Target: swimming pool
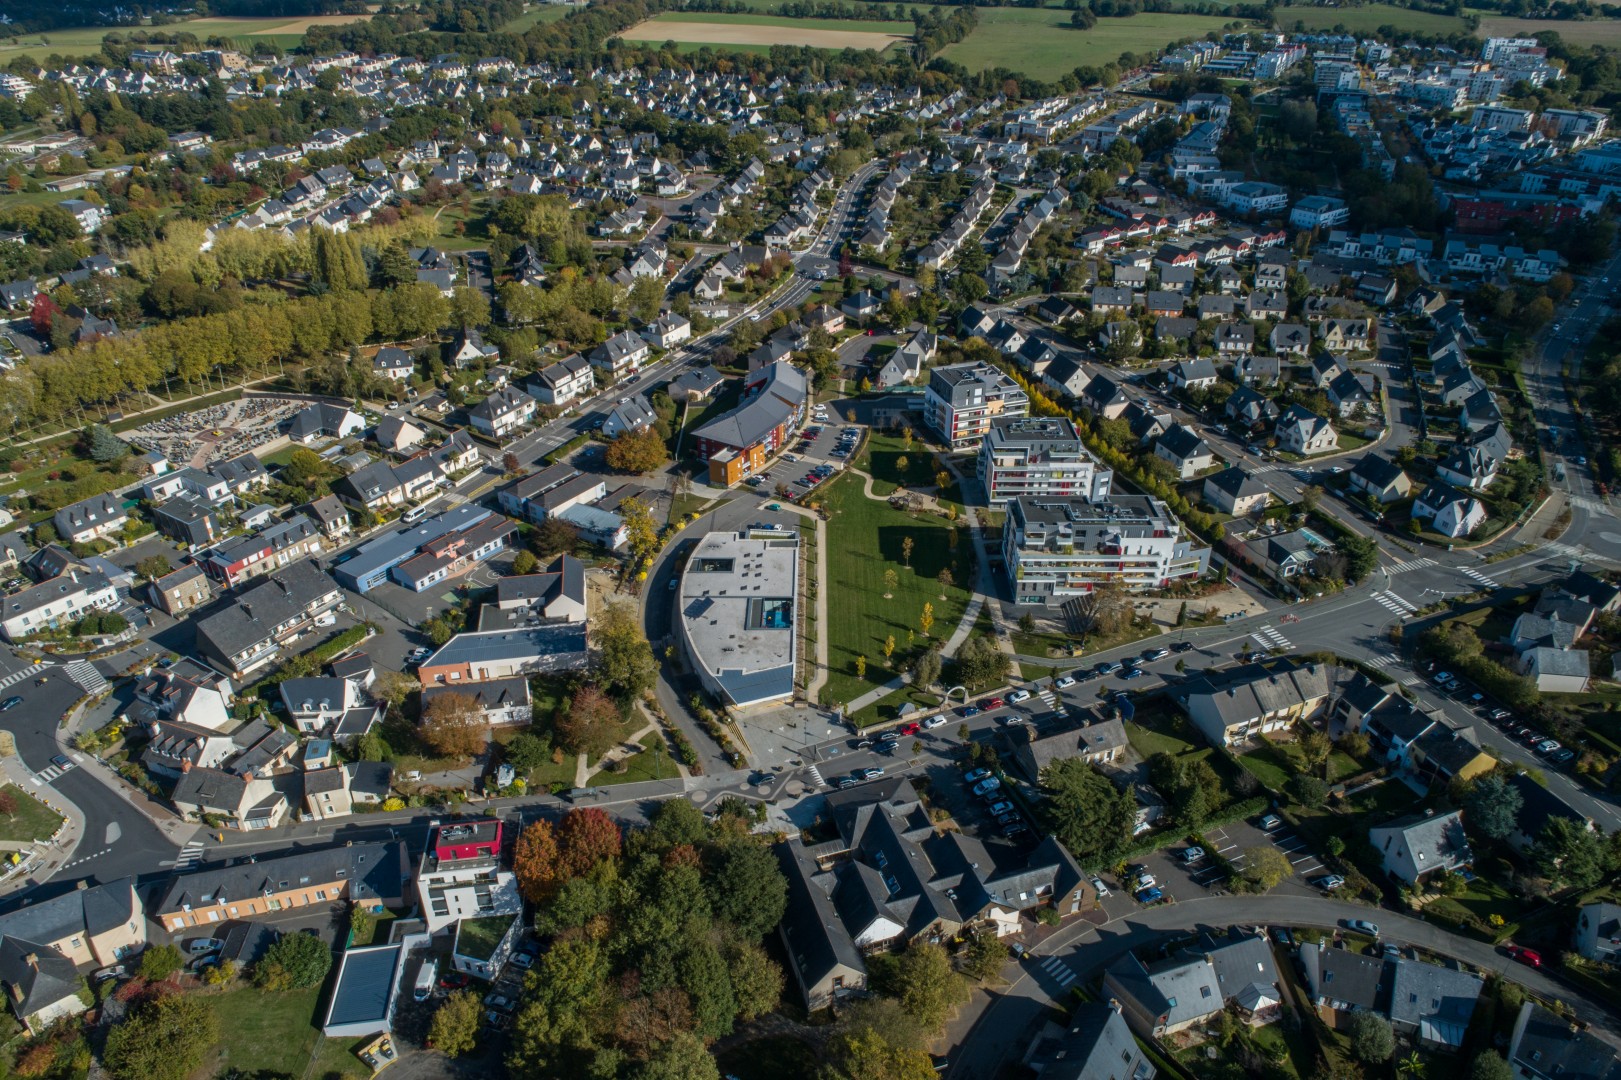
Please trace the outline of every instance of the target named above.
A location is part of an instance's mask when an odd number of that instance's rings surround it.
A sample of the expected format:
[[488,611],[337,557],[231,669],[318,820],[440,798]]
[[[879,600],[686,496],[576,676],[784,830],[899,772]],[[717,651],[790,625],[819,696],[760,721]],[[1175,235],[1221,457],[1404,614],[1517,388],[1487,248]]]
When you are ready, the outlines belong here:
[[1306,541],[1311,546],[1315,548],[1325,548],[1333,546],[1332,542],[1311,530],[1306,528],[1301,528],[1297,531]]

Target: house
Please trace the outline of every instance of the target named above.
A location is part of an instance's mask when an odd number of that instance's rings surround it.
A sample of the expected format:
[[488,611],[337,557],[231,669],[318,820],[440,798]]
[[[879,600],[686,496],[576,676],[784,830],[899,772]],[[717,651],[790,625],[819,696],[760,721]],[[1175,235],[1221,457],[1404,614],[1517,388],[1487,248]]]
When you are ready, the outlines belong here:
[[309,444],[322,439],[344,439],[364,429],[365,421],[359,414],[343,406],[324,402],[318,402],[307,407],[293,416],[289,422],[288,433],[294,441]]
[[1394,961],[1388,1017],[1398,1037],[1413,1039],[1426,1049],[1454,1053],[1462,1049],[1466,1033],[1484,983],[1481,975],[1403,957]]
[[711,366],[706,364],[693,368],[688,368],[670,382],[666,388],[671,400],[681,404],[709,399],[725,382],[725,378]]
[[595,386],[595,380],[590,362],[576,353],[550,364],[532,376],[526,385],[530,393],[541,403],[558,407],[564,407],[588,396]]
[[1275,420],[1279,414],[1278,406],[1270,399],[1248,385],[1241,385],[1229,396],[1223,406],[1223,413],[1231,421],[1253,431]]
[[1523,1002],[1514,1026],[1508,1050],[1508,1061],[1516,1080],[1621,1080],[1621,1063],[1617,1062],[1615,1048],[1594,1034],[1574,1024],[1567,1018],[1549,1011],[1533,1001]]
[[1120,1010],[1107,1004],[1089,1002],[1077,1004],[1063,1029],[1050,1022],[1025,1057],[1025,1064],[1044,1080],[1093,1080],[1098,1077],[1113,1080],[1155,1080],[1157,1071],[1133,1035]]
[[408,453],[425,439],[427,434],[426,430],[401,416],[390,414],[383,417],[373,429],[372,438],[383,449],[402,454]]
[[653,426],[658,418],[645,396],[639,393],[622,399],[608,412],[601,429],[603,436],[612,439],[624,434],[639,432]]
[[1307,573],[1316,557],[1315,548],[1299,530],[1259,537],[1245,542],[1243,546],[1245,554],[1252,563],[1277,580],[1284,581]]
[[[61,573],[43,579],[39,583],[0,599],[0,632],[13,644],[41,631],[69,626],[90,611],[114,611],[120,604],[119,595],[111,580],[104,574],[90,570],[70,559]],[[35,558],[53,551],[54,545],[41,550]]]
[[938,349],[938,336],[925,329],[919,331],[891,354],[877,372],[875,382],[881,388],[888,389],[911,382],[920,377],[923,370],[934,358]]
[[1338,448],[1338,436],[1330,421],[1297,404],[1288,407],[1280,416],[1275,425],[1274,432],[1280,449],[1304,456],[1332,452]]
[[1469,866],[1473,858],[1464,829],[1461,813],[1457,811],[1438,814],[1430,810],[1424,814],[1406,817],[1369,830],[1369,841],[1380,855],[1385,873],[1410,886],[1416,885],[1429,875],[1441,871],[1455,871]]
[[1383,1013],[1388,1007],[1390,988],[1394,980],[1390,962],[1382,958],[1314,942],[1305,942],[1299,948],[1299,962],[1306,991],[1322,1019],[1332,1027],[1343,1031],[1348,1029],[1353,1015],[1357,1012]]
[[477,629],[483,631],[512,628],[541,621],[585,622],[587,615],[584,565],[571,555],[558,555],[542,573],[517,576],[505,576],[497,580],[495,600],[480,607]]
[[321,553],[325,547],[325,535],[312,521],[301,514],[295,514],[285,521],[271,525],[254,534],[223,544],[204,554],[200,560],[204,571],[227,588],[233,588],[245,581],[274,572],[302,559]]
[[1234,358],[1232,365],[1232,379],[1243,387],[1276,385],[1280,380],[1282,372],[1281,358],[1274,356],[1242,355]]
[[[62,956],[73,966],[111,965],[140,952],[147,944],[147,921],[132,878],[121,878],[99,885],[70,889],[47,899],[35,899],[31,904],[15,907],[0,918],[0,937],[35,943]],[[0,982],[13,983],[7,972],[0,969]],[[15,995],[7,993],[15,1004]]]
[[1155,456],[1170,464],[1179,480],[1188,480],[1213,465],[1214,452],[1208,443],[1194,430],[1178,422],[1172,426],[1160,436],[1155,445]]
[[1533,679],[1539,691],[1550,693],[1583,693],[1587,691],[1590,679],[1590,655],[1586,650],[1537,647],[1526,650],[1521,654],[1518,665],[1520,673]]
[[459,332],[449,352],[449,363],[458,369],[467,369],[478,365],[500,360],[500,353],[498,348],[485,342],[478,330],[469,328]]
[[253,583],[217,608],[192,620],[199,655],[225,673],[236,678],[276,659],[283,644],[311,629],[317,619],[335,609],[343,596],[333,579],[306,560],[297,562]]
[[175,784],[170,800],[181,815],[189,819],[199,819],[205,814],[222,820],[230,827],[244,831],[255,831],[277,827],[286,820],[289,809],[288,799],[269,779],[247,776],[212,768],[199,767],[185,770]]
[[1458,445],[1437,464],[1436,474],[1438,479],[1464,491],[1483,491],[1495,480],[1498,469],[1498,459],[1482,446]]
[[459,695],[470,700],[487,722],[494,725],[528,724],[531,718],[532,704],[527,677],[517,676],[474,682],[459,687],[450,685],[428,687],[421,691],[424,709],[435,700],[449,694]]
[[376,377],[402,382],[410,378],[414,369],[414,363],[410,354],[403,349],[391,346],[380,349],[373,359],[372,372]]
[[515,629],[464,632],[456,635],[421,663],[417,671],[421,686],[456,685],[535,673],[576,670],[584,666],[586,659],[586,632],[584,624],[555,622]]
[[1200,357],[1176,362],[1167,373],[1167,379],[1172,386],[1184,390],[1204,389],[1215,385],[1218,377],[1215,367],[1208,358]]
[[1162,1039],[1206,1021],[1223,1010],[1224,1004],[1213,966],[1206,959],[1175,956],[1146,965],[1134,954],[1129,953],[1105,970],[1102,990],[1121,1005],[1124,1019],[1139,1036],[1146,1039]]
[[1412,491],[1412,482],[1404,470],[1383,456],[1368,453],[1346,474],[1348,487],[1365,494],[1381,505],[1387,505],[1409,497]]
[[213,591],[209,579],[200,566],[194,563],[182,567],[149,583],[147,593],[152,603],[169,615],[176,616],[187,610],[204,605],[212,599]]
[[1579,955],[1591,961],[1612,964],[1621,963],[1621,906],[1604,900],[1584,905],[1579,911],[1574,933],[1574,948]]
[[1269,335],[1269,344],[1276,353],[1300,356],[1305,356],[1309,353],[1311,342],[1311,329],[1303,324],[1287,323],[1279,323],[1274,326]]
[[1369,374],[1345,371],[1333,379],[1326,388],[1326,396],[1342,419],[1360,414],[1376,412],[1380,397],[1376,378]]
[[397,907],[405,902],[403,884],[411,879],[404,842],[358,841],[340,846],[302,848],[285,855],[265,854],[253,861],[239,860],[207,869],[175,874],[161,889],[146,914],[166,931],[176,934],[195,927],[213,927],[230,920],[272,919],[289,910],[332,902]]
[[122,499],[114,494],[108,493],[93,496],[65,506],[55,511],[52,520],[58,536],[63,543],[88,543],[122,530],[129,518]]
[[691,339],[692,327],[690,320],[675,312],[666,312],[653,322],[642,328],[640,334],[648,343],[657,348],[667,350]]
[[1235,324],[1229,323],[1221,323],[1215,328],[1214,343],[1218,353],[1225,356],[1251,353],[1254,349],[1255,327],[1248,323]]
[[88,1006],[80,997],[82,982],[74,963],[56,949],[45,944],[6,934],[0,936],[0,983],[17,1018],[31,1033],[38,1034],[60,1019],[85,1012]]
[[1479,500],[1445,483],[1437,481],[1427,486],[1413,504],[1412,515],[1415,520],[1430,521],[1434,531],[1452,538],[1466,537],[1486,521],[1487,511]]
[[475,430],[493,439],[499,440],[533,421],[536,410],[536,400],[522,391],[510,386],[493,391],[480,402],[467,410],[468,421]]
[[1268,665],[1253,663],[1205,675],[1185,683],[1176,696],[1196,729],[1214,746],[1231,746],[1258,735],[1285,729],[1296,721],[1312,719],[1325,709],[1339,670],[1322,664],[1284,660]]
[[1203,487],[1203,496],[1206,502],[1221,512],[1237,517],[1245,517],[1264,509],[1271,503],[1271,491],[1258,479],[1239,466],[1232,466],[1207,477]]
[[318,498],[300,508],[302,513],[316,523],[324,535],[331,541],[340,540],[352,534],[352,526],[348,512],[337,497],[329,494]]
[[1258,1026],[1273,1022],[1282,1015],[1283,996],[1282,981],[1273,961],[1271,945],[1267,938],[1254,933],[1244,933],[1235,929],[1222,938],[1205,932],[1193,946],[1181,950],[1187,958],[1203,957],[1215,971],[1218,989],[1224,1002],[1232,1006],[1248,1024]]
[[150,508],[148,513],[158,532],[181,547],[194,550],[211,544],[223,531],[214,506],[191,496],[182,496]]
[[1018,725],[1005,730],[1006,741],[1011,747],[1013,760],[1031,783],[1039,783],[1042,771],[1055,761],[1077,757],[1097,766],[1107,765],[1126,757],[1129,747],[1122,722],[1117,719],[1101,719],[1089,715],[1079,725],[1069,726],[1064,731],[1041,733],[1031,725]]
[[421,913],[430,934],[463,919],[521,915],[523,905],[514,874],[502,865],[503,822],[496,820],[462,820],[439,825],[432,834],[417,871],[416,889]]
[[1371,320],[1364,318],[1326,318],[1318,324],[1318,337],[1330,352],[1358,352],[1370,350],[1374,345]]
[[1087,382],[1080,396],[1082,406],[1091,410],[1095,415],[1104,419],[1117,419],[1123,414],[1132,400],[1114,380],[1107,376],[1097,376]]
[[589,360],[591,365],[603,371],[608,381],[613,383],[637,372],[650,356],[651,347],[647,341],[632,331],[626,330],[612,336],[590,353]]

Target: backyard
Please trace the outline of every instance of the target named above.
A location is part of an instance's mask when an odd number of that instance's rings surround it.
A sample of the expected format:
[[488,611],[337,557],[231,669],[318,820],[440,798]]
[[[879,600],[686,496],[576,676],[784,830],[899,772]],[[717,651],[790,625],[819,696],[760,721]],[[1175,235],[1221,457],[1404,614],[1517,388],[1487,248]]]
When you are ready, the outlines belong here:
[[16,803],[12,813],[0,813],[0,840],[24,843],[47,838],[55,832],[61,822],[61,816],[14,784],[6,784],[3,790]]
[[[1281,791],[1291,777],[1307,770],[1298,741],[1278,742],[1263,740],[1258,747],[1238,756],[1243,765],[1265,785],[1275,791]],[[1360,760],[1336,746],[1329,757],[1326,781],[1334,783],[1370,770],[1374,764],[1371,760]]]
[[315,1026],[315,1014],[322,1001],[321,988],[269,993],[245,986],[209,998],[219,1018],[221,1039],[211,1058],[205,1059],[205,1074],[214,1075],[233,1071],[256,1076],[306,1076],[313,1058],[318,1052],[323,1066],[318,1076],[362,1077],[369,1074],[360,1061],[349,1052],[349,1040],[325,1040]]
[[[858,478],[845,476],[822,493],[828,515],[828,544],[845,556],[829,562],[830,581],[820,584],[829,590],[831,633],[829,648],[830,675],[820,697],[827,702],[846,702],[894,678],[907,649],[908,634],[919,644],[925,639],[918,621],[926,604],[933,605],[932,635],[942,640],[949,637],[965,610],[969,595],[965,586],[974,580],[973,546],[957,527],[932,514],[902,512],[865,496]],[[885,662],[883,648],[891,635],[896,643],[893,666]],[[885,571],[895,573],[894,593],[886,598]],[[950,569],[951,584],[943,587],[938,579],[942,569]],[[865,656],[865,676],[857,674],[857,657]],[[905,540],[913,540],[909,567],[905,555]]]

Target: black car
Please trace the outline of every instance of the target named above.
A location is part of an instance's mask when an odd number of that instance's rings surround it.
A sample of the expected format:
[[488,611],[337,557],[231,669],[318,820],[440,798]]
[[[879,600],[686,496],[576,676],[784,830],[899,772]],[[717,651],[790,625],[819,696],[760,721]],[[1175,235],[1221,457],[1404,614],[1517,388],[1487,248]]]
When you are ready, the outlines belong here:
[[1171,646],[1172,653],[1184,653],[1191,650],[1195,647],[1192,642],[1183,641],[1179,641]]

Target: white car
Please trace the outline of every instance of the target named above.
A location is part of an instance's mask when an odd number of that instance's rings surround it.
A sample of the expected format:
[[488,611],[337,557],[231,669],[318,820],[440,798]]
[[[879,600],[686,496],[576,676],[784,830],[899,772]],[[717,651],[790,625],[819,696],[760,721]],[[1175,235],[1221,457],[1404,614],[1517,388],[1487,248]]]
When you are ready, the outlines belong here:
[[1010,692],[1006,699],[1009,704],[1017,704],[1029,699],[1030,695],[1029,691],[1021,689]]
[[1056,688],[1061,689],[1066,689],[1075,685],[1076,681],[1074,677],[1066,675],[1059,678],[1055,683]]
[[1095,891],[1100,898],[1109,897],[1111,893],[1104,881],[1099,877],[1093,877],[1090,882]]
[[922,727],[926,729],[932,729],[944,725],[947,721],[946,717],[942,715],[937,715],[927,719],[922,722]]

